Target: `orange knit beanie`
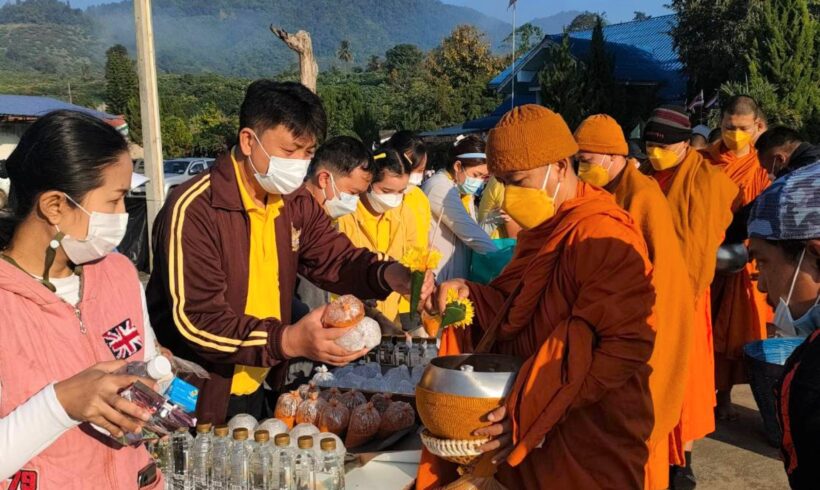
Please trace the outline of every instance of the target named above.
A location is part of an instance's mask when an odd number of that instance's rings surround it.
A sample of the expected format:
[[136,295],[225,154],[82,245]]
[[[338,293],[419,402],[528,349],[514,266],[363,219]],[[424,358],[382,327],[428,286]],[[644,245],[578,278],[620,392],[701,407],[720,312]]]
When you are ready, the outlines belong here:
[[621,127],[612,117],[604,114],[597,114],[589,117],[581,123],[575,132],[575,138],[580,149],[579,151],[599,154],[616,155],[620,155],[624,156],[628,155],[628,146]]
[[578,147],[567,125],[561,116],[542,106],[530,104],[517,107],[505,114],[494,128],[490,131],[486,149],[488,166],[491,173],[528,170],[548,165],[578,153]]

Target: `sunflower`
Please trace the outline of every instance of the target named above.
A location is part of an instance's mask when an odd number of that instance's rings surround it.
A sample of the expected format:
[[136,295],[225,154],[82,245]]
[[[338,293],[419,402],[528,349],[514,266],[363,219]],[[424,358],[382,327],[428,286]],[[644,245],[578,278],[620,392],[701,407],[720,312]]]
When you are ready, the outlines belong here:
[[425,271],[435,269],[438,265],[443,255],[438,250],[434,249],[427,250],[421,247],[410,247],[405,253],[400,262],[403,265],[412,271],[427,272]]
[[460,298],[457,290],[450,288],[447,292],[447,304],[443,315],[442,326],[448,326],[458,328],[463,328],[472,325],[474,318],[474,305],[468,298]]

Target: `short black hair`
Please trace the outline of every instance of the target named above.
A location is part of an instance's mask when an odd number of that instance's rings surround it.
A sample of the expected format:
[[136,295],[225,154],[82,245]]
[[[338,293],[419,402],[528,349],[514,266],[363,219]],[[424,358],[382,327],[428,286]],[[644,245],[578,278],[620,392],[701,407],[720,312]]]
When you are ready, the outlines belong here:
[[469,135],[456,142],[450,152],[450,159],[446,169],[452,171],[456,161],[461,161],[463,167],[468,168],[486,164],[486,159],[464,158],[459,158],[458,155],[472,153],[485,153],[486,143],[479,137],[475,135]]
[[419,167],[428,151],[427,147],[421,138],[413,132],[408,130],[402,130],[393,134],[385,144],[385,148],[391,148],[403,155],[405,155],[409,158],[413,170]]
[[330,139],[320,146],[312,158],[308,171],[308,178],[314,177],[319,170],[326,169],[337,175],[347,176],[358,167],[372,174],[374,169],[372,154],[360,140],[349,136],[338,136]]
[[252,129],[259,134],[264,131],[282,125],[299,137],[307,135],[315,137],[318,142],[325,140],[327,129],[327,118],[321,99],[302,84],[293,82],[279,82],[268,79],[262,79],[252,82],[248,87],[240,111],[239,121],[241,129],[248,128]]
[[376,149],[374,153],[374,174],[373,183],[377,183],[384,179],[385,173],[389,172],[400,176],[410,174],[412,170],[411,164],[408,159],[401,155],[394,149],[390,147],[383,147],[385,148]]
[[801,256],[808,245],[808,240],[764,240],[769,244],[779,247],[783,252],[786,258],[791,263],[796,265],[799,261]]
[[759,104],[751,96],[745,95],[736,95],[729,98],[722,106],[722,115],[753,115],[757,119],[765,119],[764,114]]
[[783,146],[793,144],[801,144],[803,141],[799,133],[794,129],[784,126],[777,126],[766,131],[760,136],[755,145],[756,150],[761,153]]

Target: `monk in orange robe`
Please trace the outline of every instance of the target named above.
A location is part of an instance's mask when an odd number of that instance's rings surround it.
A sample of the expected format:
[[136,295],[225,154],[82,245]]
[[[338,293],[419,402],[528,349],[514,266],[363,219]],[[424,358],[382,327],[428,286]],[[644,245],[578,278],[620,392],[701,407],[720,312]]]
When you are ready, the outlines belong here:
[[[504,211],[522,227],[514,258],[497,279],[487,286],[461,280],[447,281],[438,288],[439,308],[452,288],[475,303],[476,322],[465,330],[446,329],[440,353],[445,355],[472,351],[488,326],[502,319],[491,352],[517,356],[525,361],[504,406],[488,415],[492,425],[475,431],[476,435],[494,437],[480,449],[495,452],[493,458],[498,464],[496,478],[509,489],[555,489],[642,488],[648,451],[646,444],[654,425],[648,381],[654,336],[652,271],[642,236],[629,215],[615,203],[610,193],[577,180],[570,160],[578,148],[563,118],[542,106],[528,105],[510,110],[490,133],[487,149],[488,165],[495,176],[505,185]],[[455,466],[424,452],[417,480],[417,489],[435,488],[457,479]],[[513,298],[510,308],[503,308],[508,298]]]
[[656,182],[627,161],[628,146],[622,129],[614,119],[605,115],[594,115],[583,121],[574,134],[580,149],[578,156],[579,177],[587,183],[601,187],[614,195],[616,203],[629,213],[640,230],[647,244],[649,258],[653,266],[653,283],[656,295],[655,310],[656,328],[655,347],[649,363],[652,370],[649,380],[655,423],[648,442],[649,460],[645,469],[645,490],[662,490],[669,487],[669,465],[684,463],[683,445],[674,443],[672,431],[680,423],[685,384],[692,342],[692,328],[694,299],[689,283],[681,281],[688,273],[674,228],[672,216],[666,197]]
[[[743,346],[747,343],[766,338],[766,323],[772,319],[772,309],[766,304],[765,295],[759,292],[756,285],[756,266],[750,262],[745,269],[736,273],[717,273],[711,287],[717,396],[718,404],[717,412],[719,417],[734,418],[736,414],[731,404],[731,389],[733,385],[747,383],[743,361]],[[724,172],[741,190],[732,207],[733,214],[750,204],[770,183],[766,170],[761,166],[753,143],[763,131],[765,123],[762,112],[754,100],[746,96],[736,96],[727,101],[722,112],[722,139],[709,147],[704,153],[705,157]]]
[[685,468],[679,463],[674,465],[672,473],[673,484],[679,487],[696,482],[691,466],[692,442],[714,431],[715,425],[714,413],[715,401],[712,331],[709,294],[709,286],[714,275],[718,248],[732,217],[730,206],[738,194],[738,189],[724,173],[710,164],[695,150],[689,146],[691,127],[685,108],[674,106],[663,106],[654,111],[644,131],[648,157],[654,170],[653,176],[666,196],[672,213],[672,223],[682,251],[694,297],[693,339],[680,422],[673,432],[673,447],[683,446],[685,450]]

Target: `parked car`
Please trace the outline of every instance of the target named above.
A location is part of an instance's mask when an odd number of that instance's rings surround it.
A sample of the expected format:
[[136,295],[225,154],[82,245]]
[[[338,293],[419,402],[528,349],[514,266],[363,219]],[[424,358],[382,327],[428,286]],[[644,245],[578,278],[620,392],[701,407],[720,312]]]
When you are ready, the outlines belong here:
[[[204,172],[214,165],[215,159],[211,158],[177,158],[179,159],[165,160],[163,163],[164,168],[165,194],[167,197],[171,190],[197,175]],[[140,159],[135,161],[134,171],[141,174],[145,174],[144,161]],[[130,194],[141,197],[145,195],[146,189],[144,185],[134,189]]]

